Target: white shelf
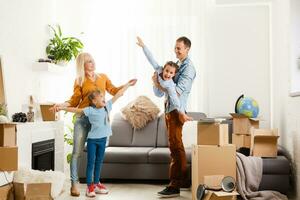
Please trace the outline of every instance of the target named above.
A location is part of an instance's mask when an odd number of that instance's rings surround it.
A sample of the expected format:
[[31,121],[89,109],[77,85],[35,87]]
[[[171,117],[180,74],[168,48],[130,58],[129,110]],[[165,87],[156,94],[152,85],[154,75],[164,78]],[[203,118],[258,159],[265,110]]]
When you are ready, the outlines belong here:
[[32,69],[34,71],[45,72],[49,72],[60,73],[65,71],[67,66],[63,66],[57,65],[53,63],[43,62],[35,62],[34,64],[33,62]]
[[299,97],[300,96],[300,92],[290,92],[290,97]]

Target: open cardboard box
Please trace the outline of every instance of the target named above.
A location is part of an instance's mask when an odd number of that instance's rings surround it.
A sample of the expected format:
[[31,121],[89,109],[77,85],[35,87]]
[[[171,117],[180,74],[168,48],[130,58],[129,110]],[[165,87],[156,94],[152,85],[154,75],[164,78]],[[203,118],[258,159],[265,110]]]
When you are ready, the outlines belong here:
[[13,185],[11,184],[5,184],[7,185],[0,186],[0,200],[14,200],[13,187]]
[[279,137],[278,134],[278,129],[251,129],[251,146],[250,153],[252,156],[265,157],[276,157],[277,155],[277,141]]
[[205,195],[203,200],[236,200],[238,195],[240,194],[235,191],[231,192],[215,191],[207,191],[206,195]]
[[0,147],[0,171],[17,171],[18,169],[18,147]]
[[0,123],[0,147],[9,146],[16,146],[16,123]]
[[211,175],[209,176],[204,176],[204,184],[210,188],[220,188],[221,186],[222,179],[224,178],[224,175]]
[[196,192],[199,184],[204,184],[204,176],[210,176],[217,175],[230,176],[236,179],[236,150],[234,145],[215,146],[213,145],[193,145],[192,152],[192,199],[197,200],[196,196]]
[[[239,195],[236,191],[228,192],[221,191],[217,191],[207,190],[203,200],[235,200],[237,195]],[[224,176],[222,175],[215,175],[211,176],[204,176],[204,184],[210,188],[217,188],[221,187],[222,178],[223,180]]]
[[251,135],[237,134],[232,134],[232,144],[235,144],[237,149],[241,148],[242,147],[250,148],[251,146]]
[[43,121],[54,121],[59,120],[59,113],[57,112],[51,112],[49,109],[55,104],[51,103],[47,103],[43,104],[40,104],[40,108]]
[[251,133],[250,131],[252,127],[255,128],[259,128],[259,119],[257,118],[248,118],[247,116],[240,114],[234,113],[230,113],[230,114],[233,118],[233,133],[236,134],[241,134],[250,135]]
[[225,145],[229,143],[228,138],[228,124],[223,124],[219,122],[211,121],[212,122],[206,121],[200,121],[198,122],[197,131],[197,144],[200,145]]
[[32,183],[28,184],[24,183],[19,183],[15,182],[13,183],[14,187],[14,190],[15,200],[39,200],[53,200],[53,198],[51,196],[51,183]]

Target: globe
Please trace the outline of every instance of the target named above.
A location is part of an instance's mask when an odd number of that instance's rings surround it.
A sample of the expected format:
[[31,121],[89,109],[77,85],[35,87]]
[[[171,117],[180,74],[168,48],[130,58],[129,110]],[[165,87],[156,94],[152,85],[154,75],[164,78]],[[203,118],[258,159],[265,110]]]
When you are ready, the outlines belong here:
[[244,95],[241,95],[237,101],[236,106],[236,111],[238,114],[242,114],[250,118],[256,118],[258,116],[259,112],[259,107],[257,101],[250,97],[244,97]]

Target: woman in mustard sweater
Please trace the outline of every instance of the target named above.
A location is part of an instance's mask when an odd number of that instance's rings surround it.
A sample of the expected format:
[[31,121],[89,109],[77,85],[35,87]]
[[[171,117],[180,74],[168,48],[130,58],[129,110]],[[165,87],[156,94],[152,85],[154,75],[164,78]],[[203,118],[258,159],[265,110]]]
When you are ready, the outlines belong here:
[[[97,74],[95,71],[95,64],[94,60],[90,54],[86,53],[82,53],[77,56],[76,61],[77,77],[74,84],[74,90],[73,94],[69,100],[63,103],[59,104],[55,104],[52,108],[52,110],[58,112],[59,108],[66,107],[71,107],[84,108],[89,106],[89,101],[88,96],[92,91],[99,90],[104,96],[106,91],[112,95],[114,95],[125,85],[117,87],[113,85],[107,75],[101,73]],[[73,146],[72,157],[70,165],[71,187],[70,192],[72,196],[81,196],[77,185],[78,183],[78,162],[77,164],[78,158],[83,150],[87,135],[90,129],[90,124],[87,117],[83,115],[76,115],[76,121],[74,127],[74,135],[73,137],[74,141]],[[136,84],[136,79],[133,79],[128,82],[132,85]]]

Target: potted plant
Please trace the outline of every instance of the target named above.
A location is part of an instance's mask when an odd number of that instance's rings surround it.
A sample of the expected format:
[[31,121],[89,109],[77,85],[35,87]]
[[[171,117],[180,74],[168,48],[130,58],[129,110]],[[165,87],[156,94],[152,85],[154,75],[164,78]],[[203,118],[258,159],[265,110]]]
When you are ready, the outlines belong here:
[[[66,132],[64,134],[64,142],[69,146],[68,148],[74,145],[73,140],[74,130],[74,126],[76,119],[76,115],[74,114],[73,113],[71,123],[66,119],[70,119],[69,118],[68,112],[65,112],[64,117],[65,117],[65,121],[67,121],[66,126],[65,124],[66,128]],[[69,164],[71,162],[72,154],[73,153],[68,152],[66,156],[67,162]]]
[[53,26],[49,25],[54,34],[53,38],[51,39],[50,40],[48,45],[46,48],[46,52],[49,59],[53,60],[54,63],[58,64],[67,63],[74,58],[78,57],[77,56],[83,48],[84,46],[82,42],[77,38],[73,37],[64,37],[62,34],[61,28],[58,24],[57,27],[57,31]]

